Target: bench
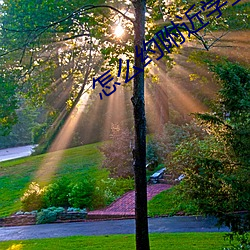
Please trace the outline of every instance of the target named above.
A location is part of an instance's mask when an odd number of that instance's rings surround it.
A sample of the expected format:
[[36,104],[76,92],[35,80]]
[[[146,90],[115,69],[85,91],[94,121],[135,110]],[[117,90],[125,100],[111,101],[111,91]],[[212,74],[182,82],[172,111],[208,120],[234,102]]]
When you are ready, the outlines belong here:
[[150,182],[154,184],[158,183],[161,178],[162,180],[165,170],[165,168],[163,168],[159,170],[150,176]]
[[186,175],[182,174],[177,178],[176,177],[175,181],[179,181],[179,182],[186,177],[184,176]]

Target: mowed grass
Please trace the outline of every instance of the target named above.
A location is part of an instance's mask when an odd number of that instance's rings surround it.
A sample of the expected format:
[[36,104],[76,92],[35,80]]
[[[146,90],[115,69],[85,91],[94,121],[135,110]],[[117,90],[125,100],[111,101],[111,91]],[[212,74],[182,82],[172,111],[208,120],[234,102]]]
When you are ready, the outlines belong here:
[[[21,209],[21,205],[20,198],[23,194],[25,190],[32,181],[38,181],[35,177],[38,170],[41,166],[44,160],[49,155],[47,154],[42,155],[34,156],[0,163],[0,217],[7,216]],[[97,147],[101,143],[96,143],[65,150],[62,155],[61,159],[56,166],[51,166],[51,168],[56,168],[55,172],[51,177],[50,181],[54,180],[63,176],[73,181],[78,181],[87,176],[94,176],[98,174],[100,179],[102,175],[106,176],[108,172],[99,170],[98,168],[102,160],[102,156]],[[59,152],[49,153],[50,158],[56,157]]]
[[[64,238],[42,239],[30,240],[14,241],[0,242],[0,250],[63,250],[80,250],[78,249],[90,250],[95,249],[108,250],[112,249],[127,250],[135,249],[135,235],[108,235],[106,236],[77,236]],[[156,233],[158,234],[150,234],[150,240],[151,250],[220,250],[229,245],[227,241],[224,241],[224,233],[171,233],[163,234]]]
[[195,205],[190,202],[188,202],[180,196],[180,194],[176,192],[175,186],[171,188],[162,192],[151,199],[148,203],[148,215],[151,217],[156,217],[164,215],[170,215],[170,216],[174,215],[179,212],[183,212],[187,215],[198,215],[199,213],[198,209]]

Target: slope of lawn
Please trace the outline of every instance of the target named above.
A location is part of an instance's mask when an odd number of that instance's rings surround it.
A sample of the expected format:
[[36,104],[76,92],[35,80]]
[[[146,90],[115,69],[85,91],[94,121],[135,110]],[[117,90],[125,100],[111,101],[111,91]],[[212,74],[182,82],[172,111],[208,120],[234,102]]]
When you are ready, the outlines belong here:
[[[118,249],[122,250],[135,249],[135,235],[110,235],[105,236],[81,236],[62,238],[31,240],[14,241],[0,242],[0,249],[7,250],[46,250],[48,249],[53,250],[53,249],[57,250],[68,249],[72,250],[85,249],[99,249],[103,250]],[[229,246],[228,242],[223,240],[224,233],[172,233],[168,234],[150,234],[150,244],[152,250],[200,250],[220,250],[224,247]]]
[[199,214],[198,210],[196,206],[190,202],[189,203],[178,194],[177,193],[175,187],[173,187],[169,189],[162,192],[151,199],[148,204],[148,215],[151,217],[156,217],[164,215],[168,215],[171,216],[181,212],[181,214],[190,215],[195,215]]
[[[21,203],[20,202],[20,198],[31,181],[37,181],[35,177],[37,171],[41,166],[43,161],[48,154],[42,154],[44,155],[35,156],[4,162],[0,162],[0,217],[6,216],[16,211],[20,210]],[[108,172],[98,169],[102,159],[102,156],[97,147],[100,143],[95,144],[92,144],[65,150],[60,161],[56,167],[56,171],[53,175],[51,179],[56,179],[63,176],[73,181],[79,181],[87,174],[93,177],[97,175],[101,178],[101,175],[106,176]],[[55,157],[59,152],[49,153],[50,157]]]

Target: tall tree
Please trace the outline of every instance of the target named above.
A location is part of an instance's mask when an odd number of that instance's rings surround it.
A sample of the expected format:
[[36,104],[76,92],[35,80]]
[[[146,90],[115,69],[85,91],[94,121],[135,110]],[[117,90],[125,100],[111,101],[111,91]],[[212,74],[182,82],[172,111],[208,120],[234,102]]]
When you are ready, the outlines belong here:
[[[135,145],[133,151],[134,164],[135,184],[135,195],[136,203],[135,201],[136,224],[136,246],[137,250],[149,250],[148,224],[147,215],[147,192],[146,169],[146,124],[145,111],[144,88],[144,72],[136,75],[134,79],[133,95],[132,100],[134,111],[135,142]],[[134,46],[138,48],[139,51],[144,51],[145,27],[146,0],[138,0],[133,2],[135,9],[134,34]],[[142,69],[144,68],[144,63],[142,59],[136,55],[136,51],[134,54],[135,67]],[[143,57],[145,59],[145,51]]]

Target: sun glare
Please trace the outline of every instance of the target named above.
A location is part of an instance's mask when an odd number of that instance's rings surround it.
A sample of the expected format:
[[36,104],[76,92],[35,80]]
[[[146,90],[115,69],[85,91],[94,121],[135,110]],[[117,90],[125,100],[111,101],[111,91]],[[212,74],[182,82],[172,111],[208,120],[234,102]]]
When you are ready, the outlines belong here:
[[116,37],[121,37],[124,33],[124,29],[120,24],[116,26],[114,33]]

